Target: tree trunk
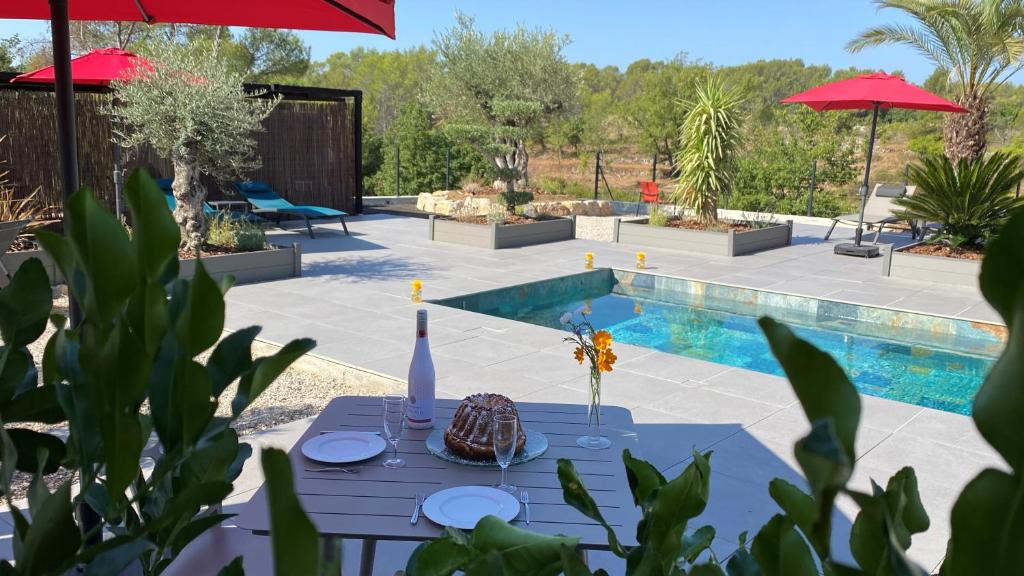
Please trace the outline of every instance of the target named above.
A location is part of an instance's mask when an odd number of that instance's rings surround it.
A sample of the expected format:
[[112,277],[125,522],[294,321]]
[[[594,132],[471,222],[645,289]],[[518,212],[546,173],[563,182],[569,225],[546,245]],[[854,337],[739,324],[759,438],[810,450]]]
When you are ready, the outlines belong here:
[[181,231],[181,241],[179,248],[198,256],[207,232],[205,217],[203,208],[207,193],[205,187],[199,179],[199,172],[190,156],[182,157],[176,157],[172,159],[174,170],[173,193],[176,203],[174,217]]
[[970,94],[956,99],[959,104],[970,111],[964,114],[951,113],[946,116],[944,126],[944,150],[946,155],[955,165],[960,159],[972,160],[980,157],[985,153],[988,124],[988,111],[989,103],[988,99],[974,94]]

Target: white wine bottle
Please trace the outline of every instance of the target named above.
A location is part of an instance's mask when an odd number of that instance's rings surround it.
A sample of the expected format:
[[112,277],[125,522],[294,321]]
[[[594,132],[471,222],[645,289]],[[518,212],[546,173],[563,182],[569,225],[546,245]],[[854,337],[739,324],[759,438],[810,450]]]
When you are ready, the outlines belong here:
[[408,390],[407,427],[415,429],[425,429],[432,428],[434,424],[435,386],[435,371],[430,352],[427,331],[427,310],[421,309],[416,312],[416,340],[413,355],[408,374]]

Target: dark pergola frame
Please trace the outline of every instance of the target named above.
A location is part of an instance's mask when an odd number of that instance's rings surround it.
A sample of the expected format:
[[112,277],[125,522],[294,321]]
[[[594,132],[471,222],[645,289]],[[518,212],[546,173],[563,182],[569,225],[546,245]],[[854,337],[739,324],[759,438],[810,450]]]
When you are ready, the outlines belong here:
[[[262,97],[280,96],[284,101],[311,102],[352,102],[354,106],[353,114],[354,134],[355,180],[356,184],[355,213],[363,213],[362,155],[362,116],[363,94],[362,90],[339,89],[278,84],[244,83],[242,88],[248,93],[262,93]],[[19,72],[0,72],[0,90],[11,90],[29,92],[55,92],[55,84],[45,83],[10,82]],[[79,93],[108,94],[113,91],[108,87],[93,85],[74,85],[74,92]]]

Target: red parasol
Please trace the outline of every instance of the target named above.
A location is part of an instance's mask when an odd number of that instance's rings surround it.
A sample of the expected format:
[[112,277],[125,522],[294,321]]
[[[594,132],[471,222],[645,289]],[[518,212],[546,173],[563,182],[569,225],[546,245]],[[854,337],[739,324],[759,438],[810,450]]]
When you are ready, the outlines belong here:
[[907,109],[959,113],[967,113],[967,109],[906,82],[902,77],[881,73],[873,73],[827,84],[796,94],[782,100],[783,104],[802,103],[817,111],[840,110],[873,110],[863,183],[860,190],[861,198],[860,216],[854,245],[845,244],[837,245],[835,249],[836,253],[869,257],[878,255],[878,248],[861,245],[864,212],[867,198],[871,164],[879,109]]
[[[127,80],[137,74],[137,68],[151,69],[149,62],[136,54],[124,50],[113,48],[105,48],[91,51],[86,54],[71,60],[71,75],[73,84],[85,85],[108,86],[113,80]],[[38,83],[55,83],[54,66],[48,66],[31,72],[25,73],[15,77],[11,82]]]

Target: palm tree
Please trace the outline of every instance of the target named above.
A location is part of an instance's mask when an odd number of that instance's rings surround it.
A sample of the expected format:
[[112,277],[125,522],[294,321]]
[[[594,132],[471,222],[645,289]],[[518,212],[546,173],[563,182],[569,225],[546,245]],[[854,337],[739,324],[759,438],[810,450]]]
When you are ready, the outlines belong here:
[[679,172],[679,178],[673,198],[675,202],[693,210],[701,224],[709,225],[717,222],[717,206],[719,197],[728,193],[731,188],[735,152],[740,143],[741,116],[740,111],[744,98],[740,90],[727,88],[717,76],[709,74],[704,82],[696,85],[693,100],[680,103],[687,112],[680,131],[680,142],[674,160]]
[[911,46],[929,59],[946,74],[956,102],[969,110],[968,114],[946,115],[944,130],[945,153],[955,165],[960,159],[973,159],[983,155],[986,144],[988,106],[993,90],[1005,82],[1023,67],[1024,43],[1024,0],[874,0],[879,9],[890,8],[900,10],[911,17],[915,24],[888,24],[867,29],[847,44],[848,51],[857,52],[868,47],[899,44]]

